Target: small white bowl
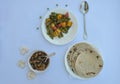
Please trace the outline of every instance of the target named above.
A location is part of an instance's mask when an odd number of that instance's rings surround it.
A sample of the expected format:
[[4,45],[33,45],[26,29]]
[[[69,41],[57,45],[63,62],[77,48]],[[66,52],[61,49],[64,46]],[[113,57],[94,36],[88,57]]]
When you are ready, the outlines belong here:
[[49,57],[47,58],[49,61],[48,65],[47,66],[44,70],[40,70],[34,69],[33,68],[29,61],[30,61],[30,60],[34,53],[39,52],[37,51],[43,52],[46,54],[47,57],[47,53],[43,51],[39,50],[37,50],[35,51],[33,51],[30,55],[28,59],[28,65],[31,71],[35,72],[36,73],[41,73],[45,71],[46,71],[46,70],[49,66],[50,62],[50,58]]

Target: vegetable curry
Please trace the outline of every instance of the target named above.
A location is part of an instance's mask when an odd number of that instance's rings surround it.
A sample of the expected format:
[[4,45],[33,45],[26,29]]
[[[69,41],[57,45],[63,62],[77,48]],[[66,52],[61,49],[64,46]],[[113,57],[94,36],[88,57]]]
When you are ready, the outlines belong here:
[[45,23],[47,31],[47,33],[51,39],[55,39],[53,38],[56,37],[60,38],[64,37],[64,34],[67,34],[69,30],[73,23],[72,22],[69,16],[69,13],[67,12],[64,14],[53,12],[52,12],[46,20]]

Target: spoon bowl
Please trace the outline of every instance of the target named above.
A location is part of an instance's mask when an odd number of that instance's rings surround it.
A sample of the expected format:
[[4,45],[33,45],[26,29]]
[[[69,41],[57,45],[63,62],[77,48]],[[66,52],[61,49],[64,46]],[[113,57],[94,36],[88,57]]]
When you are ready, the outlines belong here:
[[88,12],[89,8],[87,1],[82,1],[81,6],[80,4],[80,9],[81,13],[86,14]]
[[84,21],[84,28],[83,39],[86,40],[88,38],[86,28],[86,23],[85,14],[88,12],[89,8],[87,1],[82,1],[81,5],[80,6],[80,10],[83,15],[84,19],[83,17]]

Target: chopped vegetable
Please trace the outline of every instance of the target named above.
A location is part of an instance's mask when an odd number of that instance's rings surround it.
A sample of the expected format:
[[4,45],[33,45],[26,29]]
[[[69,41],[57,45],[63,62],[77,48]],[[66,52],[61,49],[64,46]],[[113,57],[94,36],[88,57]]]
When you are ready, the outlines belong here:
[[48,18],[47,20],[46,18],[46,22],[50,22],[50,18]]
[[62,14],[58,14],[57,17],[58,20],[62,18]]
[[66,22],[62,22],[61,24],[64,29],[66,26]]
[[64,37],[64,34],[68,33],[69,30],[72,25],[72,22],[69,16],[69,13],[67,12],[64,14],[53,12],[52,12],[46,20],[45,23],[47,31],[47,33],[51,39],[54,39],[54,37],[58,37],[59,38]]
[[70,22],[69,20],[67,23],[67,27],[68,25],[70,27],[72,24],[71,20]]

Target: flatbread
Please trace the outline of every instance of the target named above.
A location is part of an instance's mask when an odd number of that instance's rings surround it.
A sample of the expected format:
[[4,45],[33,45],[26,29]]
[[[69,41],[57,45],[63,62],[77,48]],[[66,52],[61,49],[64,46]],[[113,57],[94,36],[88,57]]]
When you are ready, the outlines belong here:
[[103,61],[99,53],[91,46],[87,43],[80,43],[76,44],[70,48],[68,54],[67,53],[67,58],[68,64],[70,68],[73,72],[74,73],[79,76],[84,78],[88,78],[96,76],[101,70],[103,66]]
[[70,49],[67,56],[68,62],[69,65],[72,71],[75,72],[75,67],[74,69],[75,63],[77,58],[80,53],[79,50],[80,52],[79,47],[76,47],[80,44],[77,44],[72,47]]
[[[76,44],[70,48],[70,49],[68,53],[67,58],[69,60],[67,60],[70,67],[73,72],[75,72],[75,63],[77,58],[80,54],[80,53],[85,51],[86,47],[86,45],[89,45],[84,43],[79,43],[77,44]],[[90,47],[88,46],[87,46],[88,48]]]
[[93,52],[92,53],[88,52],[84,52],[80,54],[77,59],[75,64],[75,68],[77,73],[80,77],[88,78],[96,76],[101,70],[103,65],[103,60],[102,62],[101,55],[100,57],[97,53]]

